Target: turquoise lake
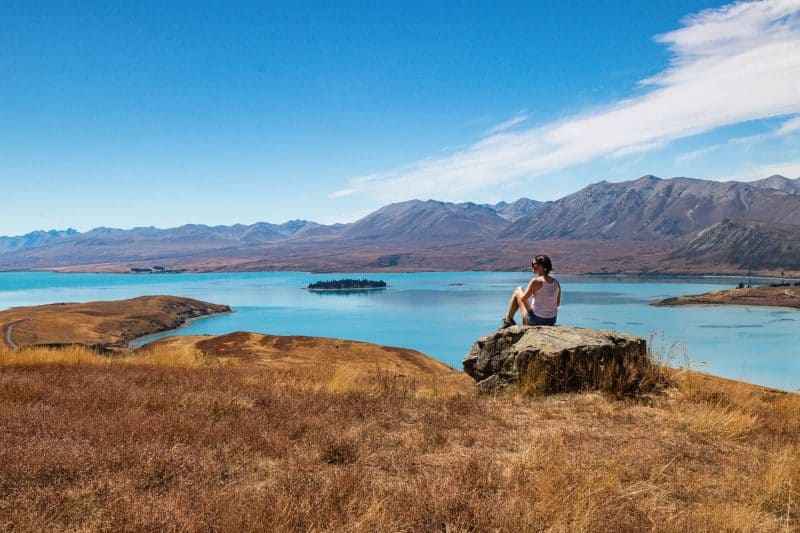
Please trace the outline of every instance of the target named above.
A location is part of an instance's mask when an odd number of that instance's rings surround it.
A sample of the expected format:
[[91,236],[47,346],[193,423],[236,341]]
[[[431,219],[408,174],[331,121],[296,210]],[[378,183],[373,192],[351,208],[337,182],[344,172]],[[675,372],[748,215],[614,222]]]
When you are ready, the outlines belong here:
[[[529,281],[530,274],[482,272],[324,275],[303,273],[267,272],[257,273],[137,275],[29,273],[0,273],[0,308],[51,303],[120,299],[149,294],[165,294],[190,297],[232,306],[234,313],[198,320],[172,334],[220,334],[238,330],[275,334],[338,337],[413,348],[461,369],[461,360],[476,339],[498,328],[512,289]],[[672,366],[684,366],[688,360],[692,368],[728,377],[794,391],[800,390],[800,311],[790,309],[740,306],[654,307],[648,303],[662,298],[734,287],[740,278],[659,278],[571,276],[560,275],[563,295],[558,324],[617,330],[650,338],[656,351],[670,358]],[[304,291],[310,282],[346,277],[384,279],[390,287],[382,291],[349,293]]]

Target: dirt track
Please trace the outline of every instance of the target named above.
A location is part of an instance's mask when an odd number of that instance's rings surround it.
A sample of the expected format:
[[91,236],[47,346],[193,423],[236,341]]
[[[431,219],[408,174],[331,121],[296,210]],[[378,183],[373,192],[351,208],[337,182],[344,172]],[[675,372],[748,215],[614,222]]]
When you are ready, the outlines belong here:
[[16,349],[17,345],[13,342],[12,338],[12,334],[14,327],[25,320],[20,320],[15,322],[8,325],[5,331],[4,340],[8,347],[12,349]]

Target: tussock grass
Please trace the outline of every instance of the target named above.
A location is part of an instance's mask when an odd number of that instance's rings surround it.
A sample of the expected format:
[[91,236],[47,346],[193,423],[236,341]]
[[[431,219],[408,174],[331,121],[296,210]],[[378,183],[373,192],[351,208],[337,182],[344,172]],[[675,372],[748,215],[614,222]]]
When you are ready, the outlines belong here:
[[370,371],[349,369],[343,366],[328,366],[321,363],[318,367],[308,368],[303,372],[294,375],[296,385],[309,387],[314,390],[338,393],[355,393],[405,396],[409,395],[415,398],[438,398],[442,399],[469,393],[463,386],[470,382],[463,376],[424,375],[411,377],[380,369]]
[[711,406],[699,406],[677,414],[679,421],[685,421],[689,428],[698,433],[720,436],[729,439],[740,439],[746,437],[753,429],[757,421],[757,417],[749,413],[736,409]]
[[477,395],[470,381],[402,376],[384,370],[348,372],[340,366],[276,367],[254,361],[216,361],[206,354],[162,348],[128,357],[105,357],[80,348],[0,351],[0,530],[203,530],[626,531],[796,531],[800,523],[800,397],[692,372],[663,369],[673,387],[644,400],[619,401],[601,393],[564,394],[542,397]]
[[171,346],[156,350],[143,350],[130,355],[107,355],[81,345],[71,345],[63,347],[26,347],[16,350],[10,350],[6,347],[0,347],[0,366],[32,366],[44,364],[56,364],[72,366],[92,365],[103,366],[136,365],[159,366],[174,368],[195,368],[226,363],[216,358],[210,358],[195,350],[188,347],[178,346]]
[[527,363],[520,372],[520,383],[515,389],[526,396],[539,396],[563,393],[596,391],[617,399],[642,397],[658,392],[670,384],[661,358],[650,351],[643,353],[632,347],[624,351],[609,347],[588,353],[574,352],[565,352],[555,357],[535,358]]
[[0,345],[0,366],[29,366],[46,364],[77,365],[108,364],[110,360],[101,356],[93,350],[78,345],[59,348],[25,348],[17,350],[10,350],[4,345]]

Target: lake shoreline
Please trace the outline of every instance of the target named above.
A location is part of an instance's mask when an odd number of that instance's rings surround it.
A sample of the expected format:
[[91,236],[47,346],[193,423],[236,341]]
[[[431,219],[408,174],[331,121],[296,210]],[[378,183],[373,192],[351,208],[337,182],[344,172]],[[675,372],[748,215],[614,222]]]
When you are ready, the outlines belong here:
[[[0,274],[0,308],[43,305],[59,301],[121,300],[145,294],[167,294],[229,304],[236,312],[205,321],[191,321],[156,336],[222,334],[234,331],[250,331],[280,335],[299,335],[350,339],[389,346],[402,346],[414,349],[457,367],[476,339],[496,329],[507,306],[508,291],[530,280],[526,272],[487,273],[479,272],[388,274],[382,277],[390,287],[383,291],[300,291],[323,277],[308,273],[269,272],[240,274],[185,274],[165,276],[123,276],[92,274],[65,276],[41,273]],[[648,305],[653,301],[681,295],[701,293],[734,287],[741,280],[728,278],[583,276],[560,276],[565,292],[558,323],[580,327],[609,329],[648,338],[657,333],[654,349],[668,357],[673,343],[680,345],[691,361],[707,361],[706,371],[721,376],[788,390],[800,390],[800,361],[796,357],[796,346],[800,344],[799,317],[794,309],[737,306],[697,307],[659,307]],[[140,338],[156,330],[143,327],[124,340],[138,347],[152,340]],[[19,345],[25,325],[13,329],[13,338]],[[165,321],[163,325],[179,326],[176,322]],[[756,360],[751,355],[755,353],[764,354]],[[771,283],[753,278],[753,283]]]
[[236,311],[232,309],[229,311],[218,312],[200,316],[187,318],[182,324],[174,328],[155,332],[135,338],[127,342],[127,348],[134,351],[141,348],[150,342],[162,338],[166,333],[178,332],[189,327],[195,322],[208,318],[235,313]]

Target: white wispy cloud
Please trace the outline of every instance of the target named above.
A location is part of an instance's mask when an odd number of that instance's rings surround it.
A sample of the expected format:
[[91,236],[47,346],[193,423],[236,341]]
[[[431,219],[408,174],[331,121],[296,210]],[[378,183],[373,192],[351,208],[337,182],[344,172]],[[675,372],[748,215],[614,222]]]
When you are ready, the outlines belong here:
[[675,158],[676,163],[681,164],[685,164],[704,156],[717,151],[723,146],[718,144],[681,154]]
[[335,191],[329,194],[329,197],[334,198],[343,197],[348,196],[355,193],[360,190],[356,188],[346,188],[348,189],[343,189]]
[[652,150],[674,140],[745,121],[800,113],[800,0],[768,0],[737,3],[701,12],[684,19],[681,28],[654,38],[672,51],[671,65],[662,72],[641,82],[647,91],[644,95],[615,102],[606,107],[533,128],[511,131],[496,131],[468,147],[446,156],[421,160],[399,169],[354,179],[339,195],[366,192],[380,199],[435,196],[456,200],[466,198],[474,191],[521,178],[531,178],[602,157],[617,157]]
[[756,145],[763,142],[787,136],[800,131],[800,116],[796,116],[784,121],[776,130],[768,132],[730,139],[727,144],[744,147],[746,149],[750,149]]
[[800,178],[800,160],[789,160],[765,165],[753,166],[742,172],[737,175],[731,176],[727,176],[723,179],[734,179],[740,181],[750,181],[758,179],[762,179],[768,176],[775,175],[781,175],[793,179]]
[[528,120],[529,116],[522,111],[512,118],[508,120],[496,125],[489,129],[484,132],[484,135],[492,135],[506,131],[510,129],[519,124]]
[[783,136],[792,133],[800,131],[800,116],[796,116],[782,123],[778,130],[775,133],[776,136]]

